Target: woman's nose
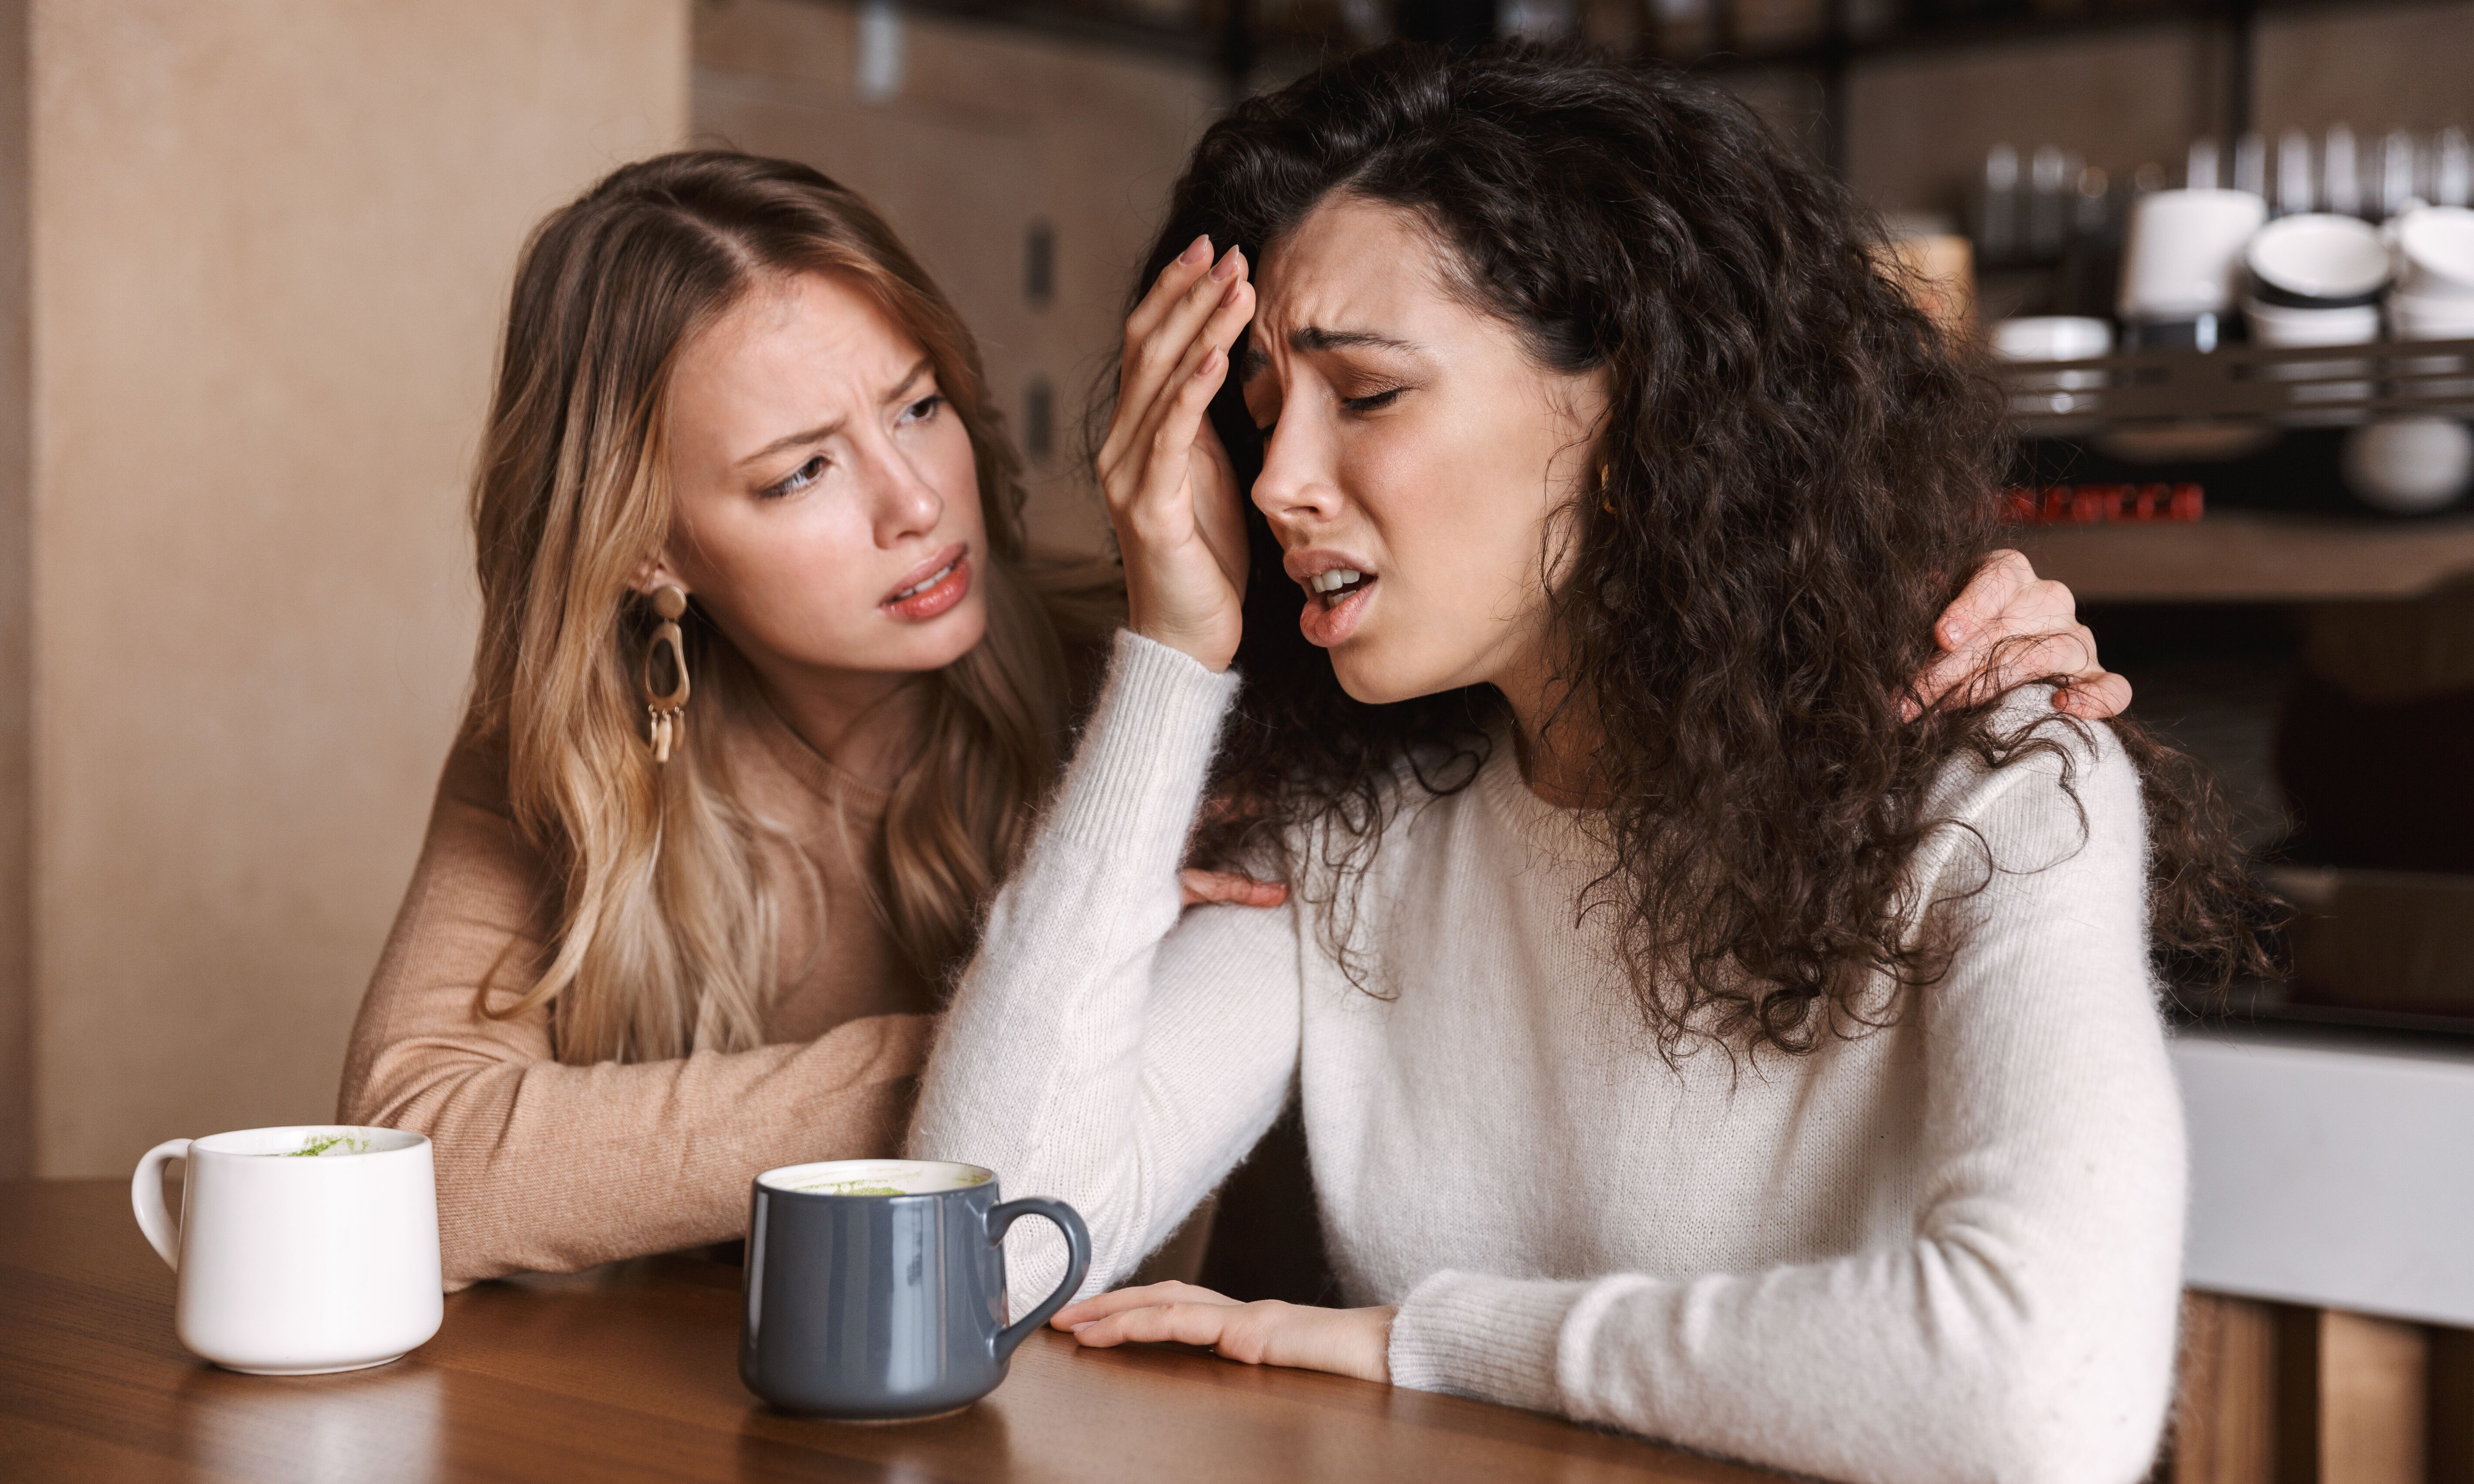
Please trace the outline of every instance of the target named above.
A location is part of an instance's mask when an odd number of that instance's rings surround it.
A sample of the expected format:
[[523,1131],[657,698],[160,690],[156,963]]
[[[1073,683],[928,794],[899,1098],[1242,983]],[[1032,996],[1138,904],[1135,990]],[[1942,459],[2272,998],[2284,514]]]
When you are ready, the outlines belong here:
[[891,547],[905,539],[934,532],[944,514],[944,497],[897,448],[885,447],[874,460],[874,528],[879,546]]
[[1252,501],[1276,527],[1282,520],[1312,521],[1330,518],[1338,513],[1341,497],[1328,442],[1305,418],[1285,418],[1275,425],[1267,443],[1263,467],[1252,488]]

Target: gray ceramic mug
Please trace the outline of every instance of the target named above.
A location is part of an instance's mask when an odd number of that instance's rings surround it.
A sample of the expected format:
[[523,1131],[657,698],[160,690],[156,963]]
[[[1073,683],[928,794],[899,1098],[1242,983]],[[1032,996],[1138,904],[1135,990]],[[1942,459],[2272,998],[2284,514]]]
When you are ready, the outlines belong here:
[[[986,1168],[942,1161],[868,1160],[792,1165],[764,1172],[755,1179],[742,1286],[741,1378],[751,1390],[779,1408],[852,1421],[898,1421],[938,1416],[963,1408],[1000,1384],[1017,1346],[1066,1304],[1088,1273],[1091,1243],[1080,1216],[1064,1202],[1033,1198],[999,1204],[997,1180]],[[1015,1219],[1042,1216],[1058,1226],[1069,1247],[1068,1271],[1056,1290],[1009,1327],[1002,1238]]]

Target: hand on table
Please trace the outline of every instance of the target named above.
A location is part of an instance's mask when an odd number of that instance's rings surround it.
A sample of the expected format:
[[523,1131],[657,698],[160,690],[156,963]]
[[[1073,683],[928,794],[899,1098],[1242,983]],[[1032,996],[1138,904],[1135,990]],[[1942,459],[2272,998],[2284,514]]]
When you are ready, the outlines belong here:
[[2093,633],[2076,619],[2073,593],[2059,582],[2038,579],[2025,555],[2008,549],[1994,552],[1936,623],[1934,635],[1946,654],[1917,679],[1902,708],[1910,719],[1946,697],[1962,706],[2047,676],[2065,675],[2069,682],[2052,693],[2053,707],[2086,720],[2100,720],[2125,711],[2133,695],[2127,680],[2101,668]]
[[1241,608],[1249,562],[1242,505],[1232,466],[1204,413],[1228,373],[1228,350],[1251,316],[1255,302],[1244,254],[1232,247],[1214,263],[1209,238],[1200,238],[1170,264],[1127,322],[1117,407],[1096,463],[1127,574],[1129,629],[1180,651],[1218,673],[1232,660],[1242,628]]
[[1388,1306],[1342,1309],[1266,1301],[1240,1303],[1207,1289],[1178,1281],[1106,1292],[1066,1306],[1051,1322],[1087,1347],[1105,1348],[1128,1342],[1175,1342],[1203,1347],[1225,1358],[1246,1363],[1322,1371],[1379,1382],[1389,1382],[1388,1348],[1395,1308]]

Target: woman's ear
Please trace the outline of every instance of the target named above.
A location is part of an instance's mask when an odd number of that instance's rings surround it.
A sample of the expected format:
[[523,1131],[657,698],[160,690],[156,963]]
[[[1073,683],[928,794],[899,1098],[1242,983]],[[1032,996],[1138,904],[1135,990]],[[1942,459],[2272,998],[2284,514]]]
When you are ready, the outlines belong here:
[[661,587],[671,586],[679,588],[683,593],[691,591],[687,584],[679,578],[664,555],[658,555],[640,564],[630,580],[630,587],[641,596],[649,597]]

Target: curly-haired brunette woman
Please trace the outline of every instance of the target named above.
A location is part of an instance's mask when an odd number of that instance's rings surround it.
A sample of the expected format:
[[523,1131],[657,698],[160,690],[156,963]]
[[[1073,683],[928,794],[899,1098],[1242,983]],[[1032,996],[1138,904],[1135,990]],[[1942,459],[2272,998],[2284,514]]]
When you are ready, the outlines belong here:
[[[2137,1477],[2156,1441],[2172,1362],[2183,1176],[2180,1120],[2154,998],[2154,954],[2214,973],[2253,963],[2252,891],[2188,767],[2129,730],[2086,724],[2050,684],[1998,685],[1913,714],[1933,620],[1994,534],[1997,413],[1868,252],[1864,222],[1842,190],[1774,145],[1740,107],[1677,74],[1515,49],[1462,56],[1401,47],[1357,57],[1241,108],[1199,144],[1135,311],[1100,467],[1128,568],[1131,621],[1059,799],[995,909],[933,1054],[911,1152],[991,1164],[1014,1186],[1068,1196],[1089,1216],[1103,1288],[1174,1230],[1298,1089],[1325,1236],[1352,1309],[1240,1304],[1176,1284],[1102,1295],[1057,1316],[1089,1345],[1155,1339],[1543,1408],[1821,1475],[1884,1480]],[[1215,763],[1241,808],[1212,815],[1224,848],[1287,872],[1298,890],[1282,912],[1178,911],[1173,879]],[[1023,1241],[1023,1291],[1041,1292],[1055,1254]]]

